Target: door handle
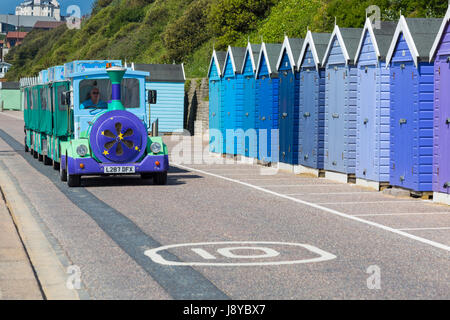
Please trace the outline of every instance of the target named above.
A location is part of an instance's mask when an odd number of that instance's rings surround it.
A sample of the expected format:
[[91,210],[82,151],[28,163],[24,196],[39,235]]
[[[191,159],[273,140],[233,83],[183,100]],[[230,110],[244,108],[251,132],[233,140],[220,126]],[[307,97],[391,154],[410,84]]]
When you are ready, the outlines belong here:
[[367,124],[369,120],[366,118],[365,118],[363,122],[365,124]]
[[265,119],[266,121],[266,117],[264,116],[260,119],[264,121]]
[[404,176],[400,176],[400,180],[402,183],[405,179],[405,177]]
[[304,115],[304,117],[310,117],[310,112],[305,112]]
[[401,119],[399,120],[400,126],[402,124],[406,124],[407,122],[407,120],[405,119]]
[[334,161],[333,160],[332,165],[336,166],[338,164],[336,163],[338,162]]
[[244,114],[248,117],[249,115],[249,113]]
[[450,124],[450,118],[447,118],[446,120],[446,124]]
[[334,118],[339,118],[339,114],[335,113],[331,116]]
[[449,188],[450,186],[450,182],[446,182],[443,187],[445,188]]
[[214,111],[212,114],[213,118],[216,114]]
[[282,116],[284,118],[285,118],[289,115],[287,113],[283,113]]

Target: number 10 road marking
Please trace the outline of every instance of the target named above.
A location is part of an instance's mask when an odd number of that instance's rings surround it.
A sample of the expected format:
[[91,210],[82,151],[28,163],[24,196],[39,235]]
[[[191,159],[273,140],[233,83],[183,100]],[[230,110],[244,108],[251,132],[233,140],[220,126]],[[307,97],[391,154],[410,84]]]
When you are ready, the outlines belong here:
[[[253,242],[246,241],[242,242],[214,242],[196,243],[178,244],[159,247],[145,251],[145,254],[155,262],[163,265],[174,266],[261,266],[284,265],[310,263],[328,261],[336,258],[336,256],[311,245],[307,244],[275,242]],[[202,259],[207,261],[198,262],[200,261],[183,262],[173,261],[166,260],[160,253],[167,250],[182,247],[186,248],[189,252],[193,252]],[[296,258],[291,260],[283,257],[280,252],[269,246],[297,248],[303,248],[318,256],[313,258],[301,259]],[[247,255],[238,254],[237,250],[245,250],[249,252],[255,251],[255,254]],[[254,261],[258,259],[267,259],[269,258],[278,258],[274,261]],[[228,259],[230,262],[214,262],[219,258]],[[204,248],[208,246],[217,246],[216,253],[210,248]],[[242,262],[247,259],[253,261],[249,262]]]

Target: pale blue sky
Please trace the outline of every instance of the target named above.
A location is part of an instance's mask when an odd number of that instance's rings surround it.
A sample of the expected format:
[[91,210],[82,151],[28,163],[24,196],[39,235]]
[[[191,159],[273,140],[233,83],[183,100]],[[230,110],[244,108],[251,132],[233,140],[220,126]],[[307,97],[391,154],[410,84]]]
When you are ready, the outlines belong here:
[[[82,15],[90,13],[92,4],[95,0],[58,0],[62,8],[61,15],[66,15],[66,8],[71,5],[78,5],[82,11]],[[14,14],[16,6],[25,0],[0,0],[0,14]]]

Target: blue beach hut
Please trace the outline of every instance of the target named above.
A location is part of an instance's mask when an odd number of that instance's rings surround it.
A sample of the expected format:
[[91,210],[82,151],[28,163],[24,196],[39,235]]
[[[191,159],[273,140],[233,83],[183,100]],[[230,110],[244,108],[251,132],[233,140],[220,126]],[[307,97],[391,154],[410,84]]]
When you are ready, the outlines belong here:
[[231,155],[235,155],[242,154],[243,145],[242,144],[243,137],[242,136],[243,121],[242,116],[243,110],[244,88],[244,78],[242,74],[242,67],[246,48],[240,47],[233,47],[229,46],[226,56],[223,71],[222,87],[223,91],[222,102],[222,108],[223,129],[225,153]]
[[450,39],[450,7],[444,18],[430,53],[430,61],[434,61],[434,119],[433,160],[433,201],[450,205],[450,150],[449,146],[450,136]]
[[322,61],[330,39],[331,33],[313,33],[308,30],[297,65],[300,79],[299,92],[299,140],[298,157],[299,161],[298,172],[312,173],[319,177],[319,170],[324,169],[324,156],[325,96],[325,70],[322,66]]
[[348,182],[349,177],[354,177],[355,172],[356,150],[356,109],[357,69],[354,64],[354,59],[362,31],[360,28],[340,28],[336,25],[331,36],[324,58],[322,65],[325,65],[326,75],[325,116],[325,139],[324,148],[325,156],[324,161],[325,177],[344,182]]
[[[298,162],[298,148],[299,128],[298,117],[299,95],[299,76],[297,70],[297,63],[304,40],[297,38],[288,38],[286,35],[279,54],[277,65],[277,71],[279,75],[280,86],[279,93],[279,144],[280,148],[279,155],[279,159],[280,163],[285,163],[289,165],[296,165]],[[294,169],[290,167],[287,169]]]
[[146,123],[149,123],[149,129],[151,129],[151,124],[158,119],[159,127],[159,131],[165,133],[181,133],[184,128],[184,97],[185,73],[183,64],[133,64],[135,70],[150,72],[150,76],[146,78],[146,90],[157,90],[157,104],[147,104],[148,109]]
[[432,191],[433,141],[434,81],[434,66],[429,61],[429,54],[443,19],[406,18],[401,15],[387,55],[386,63],[390,65],[391,92],[390,139],[390,185],[405,188],[419,195]]
[[396,28],[397,22],[381,22],[375,29],[369,17],[367,18],[355,58],[358,72],[357,93],[356,169],[356,184],[374,188],[378,190],[382,187],[389,185],[389,179],[390,103],[390,72],[386,65],[386,56]]
[[258,151],[257,150],[256,111],[256,104],[255,100],[256,96],[256,80],[255,76],[256,72],[256,65],[261,47],[261,45],[253,44],[248,43],[245,54],[242,68],[244,93],[243,102],[242,128],[244,132],[242,143],[243,147],[241,151],[243,151],[242,155],[249,158],[257,158]]
[[221,119],[222,105],[221,97],[222,93],[222,71],[226,56],[226,52],[213,50],[208,72],[209,86],[209,140],[210,152],[219,153],[223,153],[224,149],[223,144]]
[[261,48],[258,59],[256,74],[256,113],[257,115],[256,126],[258,133],[258,159],[265,163],[278,162],[278,152],[279,148],[278,131],[278,114],[279,82],[278,73],[276,69],[276,65],[282,45],[280,44],[267,44],[263,42]]

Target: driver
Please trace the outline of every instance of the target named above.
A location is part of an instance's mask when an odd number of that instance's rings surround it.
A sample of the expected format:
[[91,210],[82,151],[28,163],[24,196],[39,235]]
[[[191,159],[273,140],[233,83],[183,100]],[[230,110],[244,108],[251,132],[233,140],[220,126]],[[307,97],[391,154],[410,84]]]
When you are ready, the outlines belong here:
[[101,100],[100,99],[100,94],[99,89],[94,87],[90,92],[90,99],[89,99],[85,101],[81,104],[80,109],[86,109],[90,108],[101,109],[107,109],[108,107],[107,103]]

